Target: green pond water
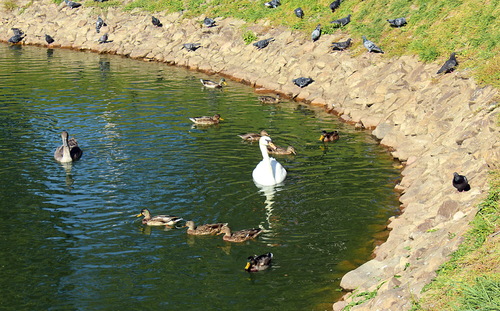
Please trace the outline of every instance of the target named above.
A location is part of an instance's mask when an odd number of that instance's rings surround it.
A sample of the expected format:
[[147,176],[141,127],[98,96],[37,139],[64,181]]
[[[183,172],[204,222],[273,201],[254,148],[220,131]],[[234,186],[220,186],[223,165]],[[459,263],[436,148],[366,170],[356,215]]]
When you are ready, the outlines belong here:
[[[387,218],[395,214],[399,205],[393,187],[400,175],[392,159],[366,132],[359,132],[318,108],[287,100],[278,105],[261,105],[252,88],[230,81],[223,91],[202,89],[199,78],[220,78],[156,63],[147,63],[113,56],[63,50],[0,45],[0,215],[1,310],[330,310],[333,302],[340,297],[339,282],[344,274],[369,259],[377,236],[383,236]],[[199,237],[187,236],[184,228],[170,229],[144,227],[136,216],[142,208],[149,208],[153,214],[172,214],[197,223],[227,222],[234,230],[261,227],[265,232],[255,240],[239,244],[224,242],[220,236]],[[237,135],[266,129],[278,146],[295,146],[297,156],[275,156],[288,171],[286,182],[274,188],[260,189],[252,180],[252,170],[262,158],[257,143],[244,143]],[[61,144],[60,133],[64,129],[76,138],[84,152],[81,160],[69,165],[63,165],[53,160],[53,151]],[[274,264],[267,271],[251,274],[243,270],[248,255],[274,253]],[[218,127],[194,128],[188,118],[219,113],[225,119]],[[340,131],[341,139],[326,146],[318,139],[322,129]]]

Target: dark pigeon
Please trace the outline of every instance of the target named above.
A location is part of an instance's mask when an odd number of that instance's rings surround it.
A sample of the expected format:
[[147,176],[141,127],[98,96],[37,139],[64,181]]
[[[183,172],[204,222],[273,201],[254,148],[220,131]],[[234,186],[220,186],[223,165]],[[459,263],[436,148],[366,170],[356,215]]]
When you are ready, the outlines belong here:
[[342,51],[350,47],[352,39],[350,37],[348,40],[340,42],[332,42],[332,50],[337,50]]
[[24,33],[21,29],[17,28],[11,28],[12,32],[13,30],[14,35],[18,35],[20,36],[24,35]]
[[276,8],[281,5],[280,1],[278,0],[272,0],[263,4],[265,5],[265,6],[269,8]]
[[10,38],[9,38],[8,42],[15,44],[21,42],[24,38],[26,36],[20,35],[15,35]]
[[351,14],[347,15],[349,16],[343,18],[332,21],[331,23],[334,24],[339,27],[344,26],[346,26],[349,22],[350,24],[351,18]]
[[213,27],[217,25],[216,24],[215,20],[212,19],[207,17],[208,18],[205,18],[203,22],[205,26],[209,27]]
[[445,74],[453,71],[458,64],[458,63],[455,57],[455,52],[451,53],[450,57],[443,65],[438,71],[437,74],[443,73]]
[[101,2],[101,3],[109,0],[94,0],[94,2]]
[[321,24],[318,24],[314,31],[312,32],[311,37],[313,42],[317,41],[320,38],[321,34]]
[[99,33],[100,33],[100,29],[104,26],[108,26],[107,25],[99,15],[96,22],[96,32]]
[[336,0],[332,2],[329,6],[329,7],[333,13],[338,7],[339,9],[341,2],[341,1],[342,0]]
[[301,88],[305,87],[315,81],[311,78],[300,77],[292,80],[293,83]]
[[363,39],[363,45],[367,48],[369,52],[384,53],[383,50],[376,45],[371,41],[366,38],[367,37],[363,35],[362,37]]
[[294,12],[297,17],[302,19],[304,17],[304,13],[302,9],[299,7],[300,8],[296,8],[294,11]]
[[264,39],[254,43],[252,44],[257,47],[258,50],[262,49],[268,46],[269,43],[275,40],[274,38],[267,38],[269,39]]
[[453,175],[454,175],[452,183],[455,188],[460,192],[465,191],[469,191],[471,188],[466,177],[467,176],[460,175],[456,172],[454,172]]
[[202,46],[198,43],[185,43],[187,44],[183,44],[183,48],[184,48],[189,51],[196,51],[197,49],[201,47]]
[[400,17],[402,18],[391,19],[387,19],[387,20],[393,28],[394,27],[398,27],[398,28],[403,26],[407,24],[406,18],[404,17]]
[[157,27],[161,27],[163,26],[159,19],[153,16],[152,17],[152,24]]
[[45,39],[48,44],[50,44],[54,42],[55,41],[50,35],[46,34],[45,35]]
[[81,5],[81,3],[73,2],[74,1],[65,0],[66,5],[71,8],[71,9],[80,7]]
[[109,42],[108,39],[108,35],[106,32],[105,34],[101,36],[98,40],[99,44],[101,44]]

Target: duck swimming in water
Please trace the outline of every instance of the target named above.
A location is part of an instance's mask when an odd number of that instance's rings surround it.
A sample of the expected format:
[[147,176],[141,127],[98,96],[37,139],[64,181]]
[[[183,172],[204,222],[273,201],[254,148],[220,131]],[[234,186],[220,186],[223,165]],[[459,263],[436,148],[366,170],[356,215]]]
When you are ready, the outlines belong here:
[[320,140],[324,142],[331,142],[336,141],[340,138],[339,133],[338,131],[326,132],[328,131],[323,130],[321,135],[319,139]]
[[178,222],[183,220],[182,218],[175,216],[164,215],[160,215],[152,216],[150,212],[147,208],[145,208],[141,210],[140,214],[136,215],[136,217],[139,217],[144,216],[143,220],[142,218],[142,223],[149,226],[173,226]]
[[83,151],[79,148],[78,143],[75,138],[69,138],[68,132],[64,131],[61,134],[63,145],[59,146],[54,153],[54,157],[56,161],[63,162],[69,162],[76,161],[80,159],[83,153]]
[[204,87],[211,88],[221,88],[226,85],[227,85],[224,78],[220,78],[222,79],[217,83],[213,81],[204,79],[200,79],[200,81],[203,85]]
[[221,120],[225,120],[222,118],[221,118],[220,114],[215,114],[215,115],[211,117],[209,116],[205,116],[189,118],[193,123],[203,125],[212,125],[219,124]]

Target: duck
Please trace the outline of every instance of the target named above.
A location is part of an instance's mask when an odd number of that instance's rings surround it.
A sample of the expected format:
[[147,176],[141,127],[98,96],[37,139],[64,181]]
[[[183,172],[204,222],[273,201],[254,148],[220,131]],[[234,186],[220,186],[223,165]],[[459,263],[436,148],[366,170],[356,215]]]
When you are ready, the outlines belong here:
[[323,130],[321,135],[319,139],[320,140],[324,142],[332,142],[336,141],[340,138],[339,133],[338,131],[326,132],[328,131]]
[[272,149],[276,149],[276,147],[269,136],[262,136],[259,140],[259,146],[263,158],[257,165],[254,169],[252,175],[255,182],[263,186],[270,186],[278,184],[284,181],[286,177],[287,173],[286,169],[275,159],[269,156],[268,151],[268,147],[271,147]]
[[246,141],[257,141],[263,136],[269,136],[269,134],[264,130],[263,130],[259,133],[261,134],[255,133],[249,133],[241,135],[237,135],[241,138]]
[[465,191],[469,191],[471,188],[468,182],[468,180],[466,176],[458,174],[459,173],[455,172],[452,174],[454,175],[452,183],[455,188],[460,192]]
[[221,78],[219,82],[220,83],[217,83],[213,81],[204,79],[200,79],[200,81],[203,85],[204,87],[211,88],[222,88],[223,85],[227,85],[224,78]]
[[227,226],[229,224],[225,223],[205,224],[200,226],[196,226],[194,222],[195,221],[187,221],[185,225],[188,229],[187,230],[187,234],[194,235],[211,235],[216,234],[220,232],[223,226]]
[[276,144],[274,149],[269,147],[267,149],[269,154],[282,155],[288,155],[292,154],[296,155],[296,152],[293,146],[289,146],[286,148],[278,146],[276,146]]
[[245,271],[250,272],[256,272],[266,270],[271,265],[271,261],[273,257],[273,255],[270,251],[269,253],[258,255],[249,256],[247,259],[247,263],[245,267]]
[[224,225],[221,229],[218,235],[223,234],[224,234],[223,239],[224,241],[233,242],[243,242],[252,239],[256,238],[262,231],[262,229],[256,228],[248,229],[237,231],[232,232],[228,225]]
[[141,210],[140,214],[136,215],[136,217],[139,217],[144,216],[143,220],[142,218],[142,223],[149,226],[173,226],[177,223],[183,220],[182,218],[175,216],[164,215],[160,215],[152,216],[150,212],[147,208],[145,208]]
[[275,104],[280,103],[280,101],[281,99],[279,94],[277,94],[277,97],[269,96],[259,96],[258,99],[260,101],[263,103],[271,104]]
[[215,115],[211,117],[209,116],[205,116],[189,118],[192,122],[196,124],[207,125],[212,125],[219,124],[221,120],[225,120],[222,118],[221,118],[220,114],[215,114]]
[[78,145],[78,143],[74,137],[70,138],[67,131],[63,131],[61,134],[62,142],[63,144],[56,149],[54,153],[54,157],[56,161],[63,162],[69,162],[76,161],[80,159],[83,153],[82,149]]

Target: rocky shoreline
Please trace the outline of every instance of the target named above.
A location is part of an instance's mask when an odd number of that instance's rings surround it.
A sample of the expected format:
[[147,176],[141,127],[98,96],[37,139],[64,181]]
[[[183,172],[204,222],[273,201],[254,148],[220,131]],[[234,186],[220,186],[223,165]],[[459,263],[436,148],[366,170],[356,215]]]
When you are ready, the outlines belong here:
[[[27,34],[22,44],[47,46],[43,35],[50,34],[55,40],[51,47],[117,54],[138,59],[162,62],[208,73],[218,74],[259,88],[314,105],[321,105],[345,121],[369,130],[389,148],[393,156],[404,163],[401,182],[395,188],[402,193],[400,198],[402,214],[389,220],[390,234],[386,242],[375,248],[375,258],[343,276],[341,286],[348,292],[343,300],[335,303],[332,309],[340,310],[349,303],[364,300],[362,293],[377,292],[374,298],[355,306],[350,310],[410,310],[413,300],[419,300],[423,286],[430,282],[438,268],[458,246],[470,220],[475,216],[477,204],[487,191],[487,172],[492,167],[498,168],[500,156],[500,132],[496,122],[499,109],[497,88],[479,87],[461,70],[440,77],[435,74],[441,64],[422,64],[412,57],[387,58],[377,54],[364,53],[354,59],[349,52],[330,52],[330,42],[348,39],[347,34],[324,35],[314,44],[307,36],[281,28],[274,28],[266,24],[252,25],[233,19],[217,19],[218,27],[208,28],[202,26],[203,17],[185,20],[181,14],[154,14],[163,22],[163,27],[154,27],[151,22],[151,15],[138,10],[127,12],[111,8],[104,10],[97,7],[70,9],[64,3],[57,5],[49,0],[36,1],[18,0],[19,9],[7,11],[3,8],[0,24],[0,41],[6,42],[13,34],[10,28],[18,27]],[[458,193],[450,184],[454,171],[467,175],[472,187],[471,191]],[[275,37],[268,47],[258,51],[252,44],[244,44],[243,33],[253,31],[261,39]],[[314,83],[302,89],[293,84],[291,80],[302,76],[314,78]],[[98,15],[108,24],[97,34],[94,26]],[[200,43],[202,47],[195,51],[183,50],[182,43]],[[97,41],[102,33],[109,33],[110,42],[101,44]],[[361,48],[361,38],[353,38],[353,49]]]

